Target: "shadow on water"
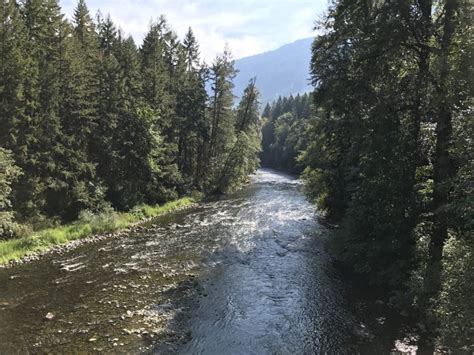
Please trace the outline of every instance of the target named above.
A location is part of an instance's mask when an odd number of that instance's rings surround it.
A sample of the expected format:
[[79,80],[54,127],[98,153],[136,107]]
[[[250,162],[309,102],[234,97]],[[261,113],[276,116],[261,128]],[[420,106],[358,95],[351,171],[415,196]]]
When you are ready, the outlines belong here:
[[[326,229],[318,222],[316,210],[302,195],[300,182],[288,176],[268,170],[260,170],[250,185],[235,194],[204,203],[199,207],[161,217],[149,223],[142,232],[83,246],[60,255],[52,255],[32,263],[0,271],[0,353],[23,352],[58,352],[87,351],[213,354],[387,354],[391,353],[402,326],[397,315],[355,286],[333,267],[333,263],[324,248]],[[44,319],[48,311],[55,317],[51,320]]]

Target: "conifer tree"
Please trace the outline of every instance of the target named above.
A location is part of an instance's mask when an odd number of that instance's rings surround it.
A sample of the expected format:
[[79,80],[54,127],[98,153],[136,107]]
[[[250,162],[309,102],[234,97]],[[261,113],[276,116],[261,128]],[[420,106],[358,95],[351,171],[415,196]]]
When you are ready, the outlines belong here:
[[236,74],[234,67],[234,63],[231,53],[227,47],[221,56],[217,56],[213,64],[210,68],[211,96],[210,97],[210,113],[211,129],[208,155],[212,165],[212,160],[219,159],[221,154],[226,151],[229,146],[233,144],[232,140],[234,129],[234,124],[235,120],[232,109],[233,101],[233,95],[232,91],[234,87],[232,81]]
[[0,67],[0,118],[1,122],[0,139],[2,146],[17,150],[21,144],[19,127],[22,121],[26,121],[25,113],[27,102],[24,101],[24,86],[27,80],[30,59],[27,53],[27,44],[28,42],[26,30],[16,2],[10,1],[1,1],[0,6],[0,54],[1,58]]
[[[20,191],[27,194],[19,199],[23,201],[25,215],[30,216],[37,214],[55,215],[58,211],[56,199],[61,190],[67,187],[64,172],[61,166],[64,147],[61,142],[61,119],[60,114],[61,92],[61,80],[63,76],[64,53],[66,45],[66,25],[57,2],[52,0],[47,1],[27,0],[24,4],[24,13],[29,40],[29,45],[31,56],[34,60],[34,73],[28,85],[28,100],[34,103],[28,113],[31,118],[30,126],[34,136],[29,145],[26,166],[21,166],[28,181],[19,181],[24,184]],[[35,187],[31,189],[26,188],[27,183]]]
[[141,54],[143,85],[143,91],[144,97],[148,104],[158,113],[160,118],[159,123],[162,132],[166,132],[172,129],[172,119],[174,104],[174,98],[169,90],[171,86],[170,81],[170,75],[171,71],[170,64],[170,48],[167,40],[171,32],[164,17],[161,17],[159,22],[152,24],[140,50]]
[[179,123],[178,160],[179,168],[187,179],[189,184],[194,185],[199,185],[200,177],[203,169],[202,164],[206,142],[209,135],[205,112],[207,96],[204,77],[205,71],[200,62],[198,44],[191,29],[189,29],[183,41],[180,60],[178,66],[180,73],[180,81],[176,97],[176,108],[177,120]]
[[226,137],[232,144],[228,146],[217,166],[217,178],[214,184],[217,191],[221,192],[225,192],[239,186],[248,175],[256,170],[259,164],[258,155],[260,151],[260,128],[259,103],[258,99],[259,95],[258,91],[255,86],[255,79],[252,79],[244,91],[242,98],[235,113],[235,119],[234,134]]
[[109,15],[104,19],[99,12],[96,22],[97,22],[96,28],[99,45],[99,50],[97,70],[97,103],[96,116],[92,139],[91,150],[93,158],[99,178],[104,182],[106,191],[106,199],[114,205],[118,204],[119,197],[115,193],[114,185],[118,168],[117,163],[117,143],[115,139],[115,132],[118,128],[119,114],[119,110],[121,103],[120,87],[119,80],[120,66],[116,57],[116,51],[118,44],[118,36],[116,28]]

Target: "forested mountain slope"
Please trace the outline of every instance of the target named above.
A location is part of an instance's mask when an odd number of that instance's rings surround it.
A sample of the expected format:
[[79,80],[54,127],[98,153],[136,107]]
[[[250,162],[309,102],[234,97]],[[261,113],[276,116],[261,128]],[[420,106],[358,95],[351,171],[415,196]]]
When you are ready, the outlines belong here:
[[234,94],[239,97],[251,78],[256,77],[258,86],[261,92],[261,101],[264,104],[277,99],[281,96],[295,95],[310,91],[309,70],[309,65],[311,54],[311,46],[312,38],[299,40],[281,47],[275,50],[252,56],[239,59],[235,61],[235,68],[239,71],[236,77]]

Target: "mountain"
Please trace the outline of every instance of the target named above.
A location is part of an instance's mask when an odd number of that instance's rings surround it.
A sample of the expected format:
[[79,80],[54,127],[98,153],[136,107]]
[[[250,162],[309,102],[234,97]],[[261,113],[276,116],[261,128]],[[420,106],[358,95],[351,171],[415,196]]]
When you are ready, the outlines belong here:
[[240,71],[234,81],[235,86],[234,93],[238,98],[242,95],[243,91],[248,84],[251,78],[257,77],[256,84],[261,93],[261,101],[263,105],[278,98],[280,96],[288,96],[291,94],[303,93],[311,90],[309,79],[309,67],[310,63],[312,38],[306,38],[283,46],[275,50],[252,56],[235,60],[235,68]]

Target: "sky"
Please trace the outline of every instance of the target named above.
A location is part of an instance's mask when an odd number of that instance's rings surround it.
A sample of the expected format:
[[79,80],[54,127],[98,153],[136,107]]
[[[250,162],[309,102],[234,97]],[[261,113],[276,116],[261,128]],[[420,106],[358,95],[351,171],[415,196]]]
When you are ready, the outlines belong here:
[[[320,18],[328,6],[328,0],[119,0],[86,0],[91,14],[95,15],[99,8],[103,15],[110,14],[115,24],[124,31],[125,35],[132,35],[138,45],[142,42],[152,20],[157,20],[160,15],[164,14],[174,31],[182,38],[188,27],[192,27],[193,31],[199,42],[202,58],[208,62],[212,61],[216,54],[221,53],[226,43],[236,59],[272,50],[299,39],[310,37],[314,35],[313,28],[316,20]],[[71,18],[77,0],[61,0],[60,3],[64,12]]]

